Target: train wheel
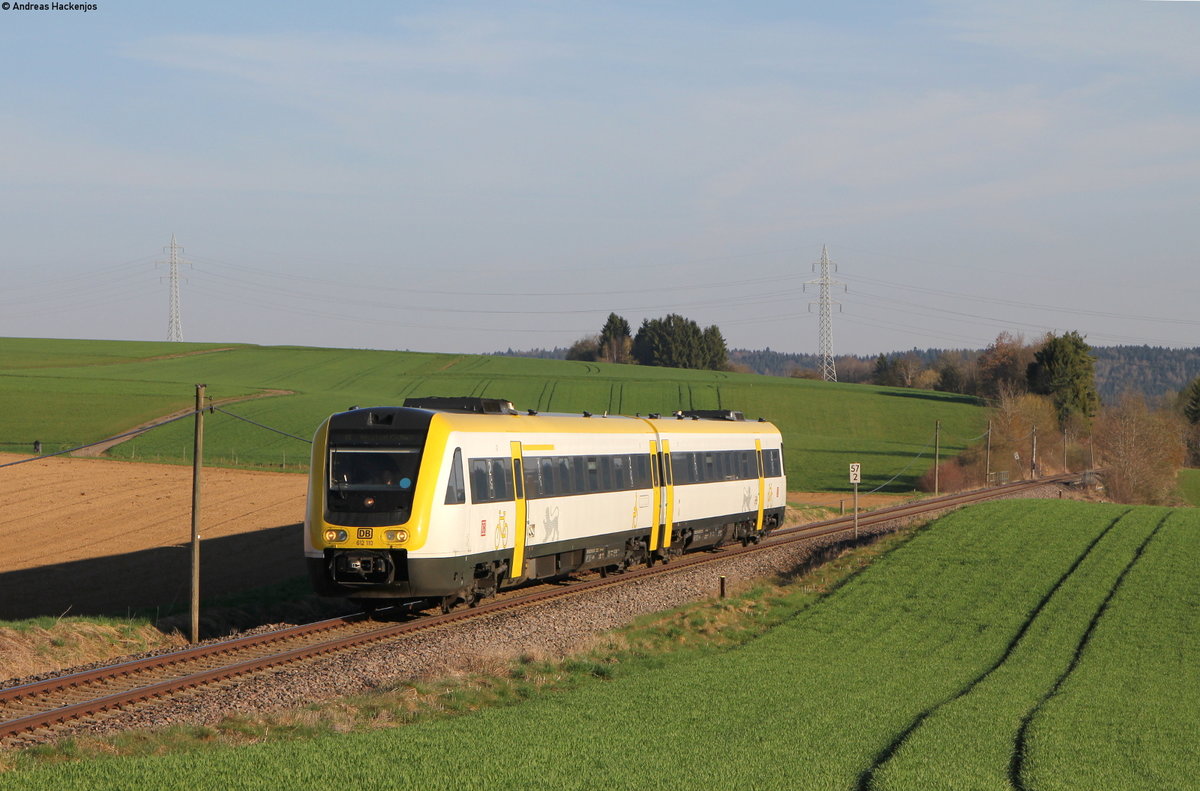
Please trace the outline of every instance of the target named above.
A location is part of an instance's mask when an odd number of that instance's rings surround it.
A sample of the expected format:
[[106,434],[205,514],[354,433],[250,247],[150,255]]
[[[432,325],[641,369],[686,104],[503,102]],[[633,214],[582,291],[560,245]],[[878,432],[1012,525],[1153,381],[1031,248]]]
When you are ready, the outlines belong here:
[[457,602],[458,598],[456,595],[449,595],[442,598],[440,606],[442,614],[449,614]]
[[372,599],[351,598],[349,601],[355,606],[363,609],[364,613],[369,619],[373,619],[378,608],[378,600]]

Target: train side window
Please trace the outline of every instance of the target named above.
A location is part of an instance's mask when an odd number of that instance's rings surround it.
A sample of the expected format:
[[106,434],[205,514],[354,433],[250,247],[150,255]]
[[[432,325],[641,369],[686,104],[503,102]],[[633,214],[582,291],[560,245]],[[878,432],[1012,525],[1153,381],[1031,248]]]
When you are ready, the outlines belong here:
[[489,483],[489,464],[487,459],[470,459],[470,466],[471,489],[472,503],[489,502],[492,498]]
[[556,492],[560,495],[570,495],[574,493],[573,470],[572,457],[555,457],[554,462],[556,469]]
[[492,499],[498,501],[513,500],[512,483],[512,457],[503,457],[490,459],[489,472],[489,481],[492,493]]
[[585,484],[584,491],[589,492],[596,492],[600,491],[600,483],[599,460],[596,456],[585,457],[584,468],[585,466]]
[[674,485],[682,485],[696,482],[694,464],[694,460],[695,454],[684,452],[670,454],[671,460],[671,465]]
[[611,456],[598,457],[598,464],[601,474],[600,491],[608,492],[616,490],[618,488],[614,481],[615,465],[615,458]]
[[715,454],[710,452],[704,454],[702,477],[703,482],[711,482],[717,480]]
[[587,475],[586,470],[586,457],[578,456],[571,459],[573,466],[573,494],[581,494],[587,491],[586,479]]
[[555,480],[555,460],[551,457],[545,457],[537,460],[539,468],[540,474],[541,496],[555,496],[560,493]]
[[643,454],[638,454],[633,457],[633,467],[632,471],[633,481],[633,487],[636,489],[650,488],[651,484],[650,467],[650,457]]
[[524,463],[524,496],[527,498],[536,498],[545,494],[544,486],[542,485],[539,460],[525,458]]
[[445,504],[462,504],[466,502],[465,491],[465,486],[461,448],[456,448],[452,459],[445,497]]
[[[679,485],[687,482],[686,465],[687,453],[673,452],[668,457],[671,469],[670,471],[674,485]],[[663,479],[666,480],[665,474]]]
[[614,486],[617,491],[626,491],[633,488],[632,481],[632,477],[629,460],[629,456],[622,454],[613,457],[613,466]]

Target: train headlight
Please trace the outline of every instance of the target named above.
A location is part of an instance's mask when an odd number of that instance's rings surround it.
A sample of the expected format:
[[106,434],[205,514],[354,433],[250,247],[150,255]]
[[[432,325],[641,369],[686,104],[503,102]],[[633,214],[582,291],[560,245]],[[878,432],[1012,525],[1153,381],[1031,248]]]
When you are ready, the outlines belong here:
[[338,543],[346,541],[348,538],[348,534],[346,530],[329,529],[324,532],[325,541],[329,543]]
[[407,530],[402,529],[400,530],[390,530],[385,532],[385,539],[389,542],[400,543],[407,542],[409,535]]

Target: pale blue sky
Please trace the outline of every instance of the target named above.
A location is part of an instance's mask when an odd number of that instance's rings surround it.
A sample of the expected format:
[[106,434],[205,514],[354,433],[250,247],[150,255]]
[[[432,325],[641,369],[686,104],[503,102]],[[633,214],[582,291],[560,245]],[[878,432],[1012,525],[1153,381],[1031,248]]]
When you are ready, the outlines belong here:
[[0,10],[0,336],[166,339],[168,310],[163,247],[175,233],[190,262],[182,289],[184,339],[471,352],[570,344],[616,310],[633,323],[673,311],[721,328],[731,346],[815,352],[818,324],[802,286],[826,244],[847,288],[834,321],[835,352],[872,353],[918,347],[983,347],[1000,332],[1082,331],[1093,344],[1200,346],[1200,3],[1087,0],[1057,2],[671,3],[142,3],[99,0],[95,12]]

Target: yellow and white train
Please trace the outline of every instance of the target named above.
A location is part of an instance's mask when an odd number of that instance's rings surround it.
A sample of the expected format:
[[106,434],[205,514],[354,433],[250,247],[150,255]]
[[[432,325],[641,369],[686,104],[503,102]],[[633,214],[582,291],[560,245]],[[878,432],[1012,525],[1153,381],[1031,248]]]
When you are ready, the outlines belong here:
[[508,401],[473,398],[428,398],[407,400],[404,407],[356,408],[332,415],[315,431],[305,526],[305,554],[315,589],[323,595],[352,597],[373,605],[378,600],[440,599],[443,609],[494,594],[499,587],[525,580],[557,577],[584,569],[620,570],[638,563],[666,562],[681,552],[736,540],[754,542],[783,521],[786,491],[780,433],[771,423],[746,421],[733,412],[700,412],[644,417],[518,413]]

